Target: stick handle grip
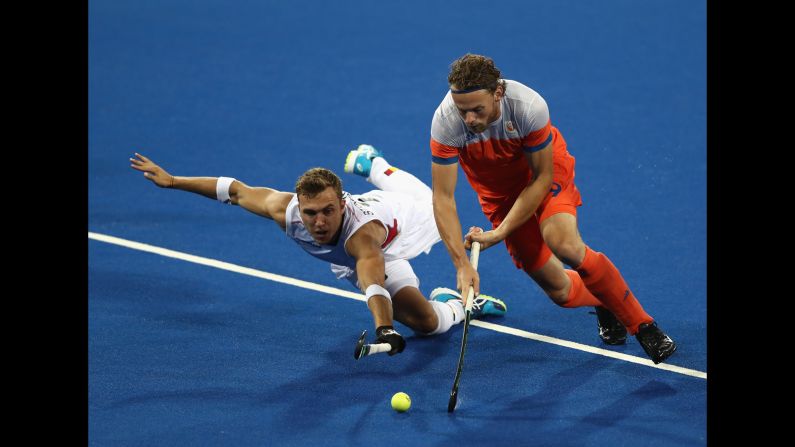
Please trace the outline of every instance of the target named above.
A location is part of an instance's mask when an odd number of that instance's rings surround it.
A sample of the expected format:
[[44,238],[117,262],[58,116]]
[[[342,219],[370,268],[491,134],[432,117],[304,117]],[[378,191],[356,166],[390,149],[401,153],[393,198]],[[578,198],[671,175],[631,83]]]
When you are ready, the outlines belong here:
[[[478,267],[479,255],[481,244],[478,242],[473,242],[471,247],[470,254],[470,263],[476,271]],[[470,313],[473,305],[474,299],[474,287],[470,286],[468,290],[467,295],[465,310],[468,313]]]
[[374,344],[365,345],[365,351],[364,355],[371,355],[384,352],[389,352],[392,348],[389,343],[378,343]]
[[367,355],[371,355],[376,354],[383,352],[388,352],[392,349],[392,345],[388,343],[375,343],[371,345],[366,345],[371,349],[368,349]]

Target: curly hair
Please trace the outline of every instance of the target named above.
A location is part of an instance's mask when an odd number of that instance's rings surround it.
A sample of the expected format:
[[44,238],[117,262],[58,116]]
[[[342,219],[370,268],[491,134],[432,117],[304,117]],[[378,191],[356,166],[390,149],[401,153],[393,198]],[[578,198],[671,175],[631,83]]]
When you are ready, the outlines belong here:
[[491,93],[494,93],[497,87],[502,86],[505,90],[505,81],[500,79],[501,73],[499,69],[494,65],[494,61],[490,58],[485,56],[468,53],[457,59],[451,64],[448,79],[448,83],[455,86],[459,90],[466,90],[476,87],[483,87]]
[[311,198],[322,192],[329,187],[333,188],[338,198],[342,199],[342,181],[336,174],[329,170],[321,167],[317,167],[308,170],[298,178],[295,187],[295,192],[299,195],[304,195]]

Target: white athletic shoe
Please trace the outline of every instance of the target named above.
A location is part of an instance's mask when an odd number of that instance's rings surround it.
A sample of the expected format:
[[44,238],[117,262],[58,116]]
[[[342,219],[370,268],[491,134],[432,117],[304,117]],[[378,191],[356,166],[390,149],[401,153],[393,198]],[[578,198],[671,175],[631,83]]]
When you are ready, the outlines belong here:
[[382,154],[379,150],[372,146],[367,144],[360,144],[357,149],[349,152],[346,158],[344,169],[344,173],[352,173],[366,178],[369,177],[372,164],[372,159],[376,157],[382,157]]
[[[480,293],[474,300],[472,307],[472,317],[477,318],[487,315],[504,316],[508,308],[502,300]],[[464,303],[461,295],[455,290],[440,287],[433,290],[430,295],[430,300],[434,301],[445,302],[452,300],[458,300]]]

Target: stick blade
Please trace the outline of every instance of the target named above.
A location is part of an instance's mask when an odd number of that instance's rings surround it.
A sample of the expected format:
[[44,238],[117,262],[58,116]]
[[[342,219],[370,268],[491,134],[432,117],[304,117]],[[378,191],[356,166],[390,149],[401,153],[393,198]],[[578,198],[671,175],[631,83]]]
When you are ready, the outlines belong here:
[[448,413],[452,413],[455,409],[456,408],[458,391],[457,389],[451,392],[451,395],[448,404]]
[[364,349],[365,349],[365,342],[366,330],[364,330],[359,339],[356,345],[356,347],[354,353],[354,357],[357,361],[360,357],[362,357]]

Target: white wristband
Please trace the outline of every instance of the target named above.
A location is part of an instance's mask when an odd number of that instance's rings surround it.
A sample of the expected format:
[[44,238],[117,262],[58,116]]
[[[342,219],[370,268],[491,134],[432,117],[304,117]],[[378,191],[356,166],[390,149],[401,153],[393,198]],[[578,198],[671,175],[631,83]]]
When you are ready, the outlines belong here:
[[387,290],[381,286],[377,284],[372,284],[366,288],[365,295],[368,302],[373,295],[380,295],[385,297],[391,301],[391,296]]
[[217,200],[223,203],[227,204],[231,202],[229,191],[230,187],[232,183],[236,179],[227,177],[220,177],[217,179],[216,190]]

